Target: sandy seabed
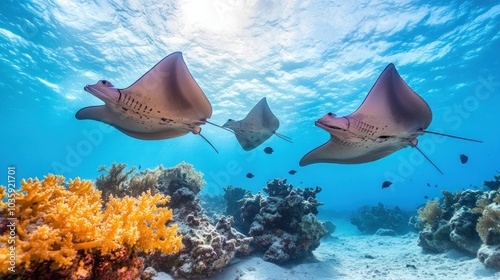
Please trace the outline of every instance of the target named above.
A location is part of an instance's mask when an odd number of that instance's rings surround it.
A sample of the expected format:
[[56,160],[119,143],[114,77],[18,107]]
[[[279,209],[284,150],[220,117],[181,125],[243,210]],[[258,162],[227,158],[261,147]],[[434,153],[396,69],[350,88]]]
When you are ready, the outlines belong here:
[[[500,279],[500,271],[485,268],[478,259],[453,250],[443,254],[432,254],[423,252],[417,244],[418,234],[412,233],[396,237],[359,234],[355,228],[345,223],[340,228],[338,224],[334,237],[322,241],[320,246],[314,252],[314,259],[304,263],[281,266],[268,262],[257,256],[253,256],[243,259],[238,259],[234,261],[221,272],[206,279],[213,280],[298,280],[309,279],[313,280],[326,279],[388,279],[392,280],[411,279]],[[159,280],[171,279],[166,273],[159,273],[154,279]]]

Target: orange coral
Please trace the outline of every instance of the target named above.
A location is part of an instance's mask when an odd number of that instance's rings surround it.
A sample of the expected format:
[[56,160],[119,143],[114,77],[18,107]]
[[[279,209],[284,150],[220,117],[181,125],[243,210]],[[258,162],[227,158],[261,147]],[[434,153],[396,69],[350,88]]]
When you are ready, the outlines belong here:
[[[164,207],[157,207],[169,203],[169,197],[159,194],[152,196],[150,192],[144,193],[137,198],[126,197],[122,199],[110,198],[104,209],[100,191],[93,189],[91,181],[82,181],[78,178],[69,181],[67,190],[63,185],[65,179],[61,176],[48,175],[41,182],[37,179],[23,180],[21,189],[16,193],[15,208],[15,214],[17,218],[15,242],[16,248],[15,267],[29,267],[32,262],[53,261],[53,268],[70,265],[79,250],[100,249],[101,255],[125,246],[148,252],[159,250],[164,253],[169,254],[178,252],[182,247],[182,237],[177,235],[177,225],[168,227],[164,224],[172,219],[172,211]],[[7,258],[11,248],[6,245],[11,231],[6,231],[0,238],[0,273],[6,273],[10,265]],[[6,198],[5,188],[0,186],[0,198]],[[7,204],[0,200],[0,208],[7,210]]]

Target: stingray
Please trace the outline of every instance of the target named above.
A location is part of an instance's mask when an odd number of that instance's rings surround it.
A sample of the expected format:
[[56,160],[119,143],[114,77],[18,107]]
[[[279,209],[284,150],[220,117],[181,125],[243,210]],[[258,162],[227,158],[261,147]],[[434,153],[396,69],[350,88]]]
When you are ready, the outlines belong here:
[[157,64],[129,87],[122,89],[116,88],[110,81],[100,80],[94,85],[85,85],[84,90],[104,101],[105,105],[87,107],[80,110],[76,113],[76,118],[80,120],[90,119],[102,122],[110,125],[129,136],[140,139],[149,140],[166,139],[181,136],[190,132],[201,135],[200,125],[205,124],[212,114],[212,107],[207,98],[192,76],[187,67],[180,52],[175,52],[165,57]]
[[314,123],[315,125],[329,132],[331,137],[329,141],[305,155],[300,161],[301,166],[322,162],[331,163],[354,164],[374,161],[389,155],[408,146],[414,147],[441,173],[439,169],[417,146],[418,142],[417,137],[425,133],[430,133],[469,141],[482,142],[477,140],[428,131],[426,130],[432,119],[432,113],[428,104],[406,84],[397,71],[395,67],[391,62],[384,70],[359,108],[351,114],[346,116],[338,116],[332,113],[328,113]]
[[230,118],[222,127],[231,131],[235,134],[238,141],[244,150],[247,151],[254,149],[271,137],[273,134],[289,142],[292,142],[290,138],[276,132],[279,127],[279,121],[270,109],[265,96],[257,103],[244,119],[237,121]]

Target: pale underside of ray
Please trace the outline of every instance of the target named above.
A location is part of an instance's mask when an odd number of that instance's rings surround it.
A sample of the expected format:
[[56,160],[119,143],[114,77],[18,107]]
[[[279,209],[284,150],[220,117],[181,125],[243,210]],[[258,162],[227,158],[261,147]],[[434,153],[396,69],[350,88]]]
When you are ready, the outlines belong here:
[[104,99],[92,92],[98,84],[86,87],[85,89],[103,100],[105,105],[82,108],[76,115],[77,119],[88,119],[100,121],[111,125],[126,134],[136,138],[149,140],[170,138],[180,136],[190,132],[197,133],[201,132],[199,126],[205,123],[212,113],[212,107],[205,95],[192,76],[187,67],[180,52],[176,52],[163,59],[128,88],[120,89],[115,89],[119,98],[115,99]]
[[432,113],[427,103],[408,86],[399,75],[393,64],[389,64],[382,73],[359,108],[353,113],[344,117],[337,117],[331,122],[342,122],[347,126],[343,129],[322,122],[327,116],[316,122],[316,125],[326,130],[332,135],[328,142],[305,155],[300,162],[301,166],[319,162],[342,163],[348,164],[369,162],[379,159],[408,146],[416,146],[417,142],[416,136],[422,135],[432,120]]
[[274,134],[280,137],[285,137],[284,140],[290,141],[289,138],[280,134],[276,133],[276,131],[279,127],[279,121],[269,108],[266,98],[264,97],[257,103],[244,119],[237,121],[229,120],[222,126],[225,128],[231,129],[235,134],[238,141],[244,150],[247,151],[251,150],[259,146]]

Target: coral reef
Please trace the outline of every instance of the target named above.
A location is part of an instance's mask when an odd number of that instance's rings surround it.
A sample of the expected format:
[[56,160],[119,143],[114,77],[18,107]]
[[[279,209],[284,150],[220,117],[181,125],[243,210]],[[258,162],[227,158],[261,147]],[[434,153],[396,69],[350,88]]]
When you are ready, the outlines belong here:
[[375,234],[378,229],[391,229],[400,234],[406,234],[409,230],[408,222],[409,215],[405,213],[398,207],[394,207],[394,209],[386,209],[383,204],[380,203],[376,206],[372,207],[368,206],[364,206],[359,209],[358,210],[354,217],[351,218],[350,222],[357,227],[359,231],[368,234]]
[[115,197],[122,198],[128,195],[129,196],[136,197],[140,195],[144,192],[150,191],[152,194],[156,194],[157,190],[156,186],[157,182],[157,177],[156,173],[145,171],[139,173],[135,173],[135,167],[132,167],[129,171],[125,172],[124,171],[127,166],[126,164],[118,164],[114,163],[108,168],[102,165],[98,171],[107,173],[101,175],[96,179],[95,184],[96,188],[102,192],[102,200],[107,201],[111,194]]
[[478,190],[467,190],[453,194],[447,191],[443,191],[443,202],[440,206],[438,199],[427,202],[426,206],[418,210],[419,218],[424,224],[424,228],[419,234],[418,245],[425,250],[433,252],[444,252],[451,249],[457,249],[474,256],[482,243],[476,230],[476,226],[479,215],[475,213],[472,209],[482,197],[483,193]]
[[[479,260],[484,263],[486,267],[500,270],[500,205],[496,202],[495,202],[485,207],[481,217],[478,220],[476,229],[480,236],[483,243],[478,251],[477,255]],[[497,198],[499,197],[497,194]]]
[[211,224],[211,220],[204,214],[200,203],[199,194],[204,184],[202,172],[195,172],[191,164],[182,163],[173,168],[167,168],[160,167],[154,170],[158,176],[158,190],[163,193],[172,197],[173,219],[179,226],[179,232],[183,235],[182,242],[184,248],[174,255],[157,254],[145,256],[147,265],[170,274],[178,279],[193,279],[206,277],[222,269],[237,255],[246,255],[251,252],[250,243],[253,240],[232,228],[233,221],[231,217],[221,216],[215,225]]
[[462,192],[459,191],[454,194],[447,191],[443,191],[443,199],[441,204],[436,200],[428,202],[426,206],[418,210],[420,219],[424,224],[424,228],[420,231],[418,243],[424,250],[435,252],[444,252],[450,249],[457,249],[475,256],[489,268],[500,269],[500,196],[497,189],[494,185],[500,178],[499,176],[495,176],[494,181],[485,181],[485,184],[490,190],[484,192],[480,190],[466,190]]
[[226,207],[225,208],[226,202],[223,195],[219,194],[212,195],[200,193],[198,195],[200,202],[200,206],[202,209],[202,213],[211,219],[211,223],[215,225],[220,218],[224,215]]
[[[47,175],[41,182],[37,179],[23,180],[21,189],[15,194],[15,209],[11,210],[17,219],[16,229],[5,231],[0,237],[0,273],[6,273],[10,266],[7,257],[10,249],[7,245],[10,237],[14,231],[16,251],[15,266],[26,274],[41,270],[60,270],[55,274],[74,269],[82,272],[79,265],[87,263],[89,277],[97,277],[95,273],[104,273],[111,265],[106,259],[117,258],[116,254],[122,254],[125,262],[137,262],[132,253],[136,251],[152,252],[157,250],[167,254],[178,252],[182,246],[181,236],[177,236],[177,225],[167,227],[166,223],[172,219],[172,211],[163,206],[169,202],[169,197],[160,194],[152,195],[149,191],[136,198],[126,197],[122,199],[111,196],[105,206],[101,198],[101,192],[94,189],[91,181],[82,181],[78,178],[69,181],[68,188],[64,187],[64,176]],[[7,212],[7,203],[0,201],[0,208]],[[5,188],[0,187],[0,194],[5,198]],[[134,267],[143,267],[141,263]],[[90,279],[83,276],[81,279]]]
[[482,213],[482,216],[478,219],[476,228],[479,235],[484,244],[489,245],[493,245],[500,244],[500,207],[497,203],[492,203],[486,207]]
[[500,173],[499,175],[495,175],[493,180],[489,181],[484,181],[482,185],[490,190],[494,191],[498,191],[500,187]]
[[1,275],[1,279],[10,280],[18,279],[35,280],[72,279],[80,279],[84,280],[97,279],[113,279],[134,280],[139,278],[144,267],[142,259],[137,255],[133,249],[123,247],[119,249],[105,254],[87,253],[80,251],[77,254],[71,265],[55,270],[51,268],[50,262],[46,262],[38,263],[29,268],[14,274],[10,273],[7,275]]
[[333,237],[333,235],[336,229],[336,225],[332,222],[330,221],[325,221],[324,223],[326,231],[327,229],[327,233],[326,236],[329,237]]
[[424,229],[425,226],[424,225],[420,220],[418,216],[411,216],[408,222],[408,224],[412,230],[414,230],[418,232]]
[[259,251],[263,252],[264,260],[277,263],[282,263],[307,256],[319,246],[321,238],[327,234],[326,226],[316,218],[318,212],[317,207],[323,204],[316,201],[316,194],[320,192],[322,188],[316,187],[315,189],[307,188],[303,190],[286,184],[286,180],[275,179],[268,182],[264,190],[268,197],[259,192],[255,195],[245,194],[241,211],[241,216],[243,220],[243,224],[248,230],[249,235],[254,238],[253,243]]
[[[175,197],[179,197],[197,195],[202,189],[206,182],[203,179],[203,173],[195,171],[192,165],[184,162],[183,162],[172,168],[165,168],[161,166],[154,170],[158,177],[157,182],[159,191],[165,194],[172,194],[172,202],[175,203]],[[179,203],[170,205],[173,208],[177,208]]]
[[478,258],[485,266],[486,267],[495,269],[500,270],[500,245],[489,245],[483,244],[478,251],[477,256]]
[[439,206],[439,201],[437,197],[436,199],[427,201],[425,207],[418,209],[417,213],[418,213],[420,221],[426,225],[432,226],[433,225],[442,217],[443,213],[442,209]]
[[[248,233],[249,229],[249,224],[244,224],[242,217],[242,209],[244,201],[244,198],[252,196],[251,192],[242,188],[229,185],[228,187],[224,188],[224,198],[226,202],[225,213],[235,218],[235,223],[234,227],[240,231]],[[256,212],[252,214],[256,215]]]

